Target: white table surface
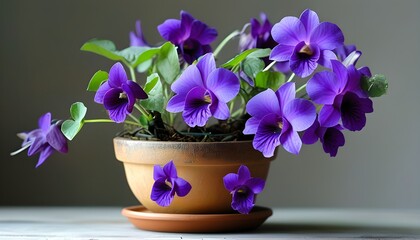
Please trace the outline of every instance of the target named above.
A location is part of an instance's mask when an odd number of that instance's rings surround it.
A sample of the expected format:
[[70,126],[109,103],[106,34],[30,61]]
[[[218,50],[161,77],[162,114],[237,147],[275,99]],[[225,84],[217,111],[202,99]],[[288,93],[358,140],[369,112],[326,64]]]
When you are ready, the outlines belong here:
[[122,208],[114,207],[0,207],[0,239],[24,240],[41,239],[55,240],[60,239],[87,239],[91,240],[114,239],[238,239],[244,238],[249,239],[352,239],[420,239],[420,210],[373,210],[351,209],[274,209],[274,214],[258,229],[252,232],[240,233],[204,234],[165,233],[145,231],[135,228],[125,217],[120,214]]

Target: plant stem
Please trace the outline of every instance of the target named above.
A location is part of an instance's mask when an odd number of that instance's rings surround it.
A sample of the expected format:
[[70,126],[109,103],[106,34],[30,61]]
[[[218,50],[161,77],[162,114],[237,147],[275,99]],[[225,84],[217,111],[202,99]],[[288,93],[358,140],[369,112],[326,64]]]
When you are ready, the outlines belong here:
[[136,82],[136,77],[135,73],[134,68],[130,66],[129,69],[130,69],[130,73],[132,80],[132,81]]
[[296,90],[296,94],[297,93],[306,88],[307,84],[306,82],[305,84],[300,87]]
[[[112,120],[108,119],[86,119],[88,120],[83,120],[83,123],[116,123]],[[141,125],[137,122],[127,120],[125,120],[124,123],[135,125]]]
[[235,30],[235,31],[228,35],[218,46],[213,53],[214,57],[216,58],[216,57],[225,45],[231,40],[235,37],[239,35],[240,35],[241,32],[237,30]]
[[152,116],[148,111],[148,110],[144,108],[144,107],[138,104],[133,105],[135,106],[135,107],[139,112],[147,117],[148,121],[150,121],[154,118]]
[[287,82],[291,82],[295,76],[295,73],[292,73],[288,80],[287,81]]
[[266,68],[264,68],[262,72],[266,72],[267,71],[272,67],[275,65],[276,61],[271,62],[268,66],[267,64]]

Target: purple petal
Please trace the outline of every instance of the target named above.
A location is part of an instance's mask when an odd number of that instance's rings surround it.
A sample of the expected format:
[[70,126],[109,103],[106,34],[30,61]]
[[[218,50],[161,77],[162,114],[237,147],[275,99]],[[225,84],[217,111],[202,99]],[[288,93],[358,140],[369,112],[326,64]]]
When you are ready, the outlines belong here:
[[[214,118],[221,120],[225,120],[229,118],[230,116],[230,111],[226,103],[217,100],[217,98],[213,97],[212,96],[212,100],[213,102],[210,108],[212,114]],[[218,101],[215,101],[216,100]]]
[[305,27],[307,32],[309,36],[313,30],[319,25],[319,19],[317,14],[313,11],[309,9],[307,9],[301,14],[300,18],[299,18]]
[[218,100],[226,103],[233,99],[238,93],[240,89],[240,85],[239,80],[235,74],[228,70],[220,68],[215,70],[211,72],[207,79],[205,79],[205,84],[208,89],[217,96]]
[[156,182],[157,180],[162,179],[166,180],[167,178],[167,177],[164,171],[163,172],[163,168],[159,165],[156,165],[154,166],[153,177]]
[[181,27],[181,21],[179,20],[173,19],[169,19],[165,21],[163,22],[165,23],[159,24],[157,28],[160,34],[164,39],[173,43],[174,44],[178,45],[185,41],[186,37],[188,37],[186,30],[186,29]]
[[227,190],[231,192],[234,191],[239,184],[238,183],[238,174],[232,173],[226,174],[223,178],[224,185]]
[[44,135],[43,134],[33,139],[31,145],[28,150],[28,156],[32,156],[32,155],[36,154],[41,151],[47,146],[45,145],[49,146],[46,143],[46,139]]
[[280,103],[280,108],[281,108],[280,112],[283,112],[286,104],[287,104],[294,99],[295,99],[296,92],[295,89],[295,83],[293,82],[289,82],[284,84],[283,84],[275,93],[279,103]]
[[272,113],[267,115],[261,120],[256,133],[253,141],[253,145],[254,149],[258,150],[263,153],[266,158],[274,156],[274,152],[276,147],[280,144],[280,139],[281,129],[279,128],[279,124],[282,119],[277,115]]
[[36,166],[36,168],[40,166],[42,164],[43,164],[48,157],[51,156],[54,151],[53,147],[49,146],[45,147],[41,152]]
[[318,63],[323,66],[332,69],[331,60],[337,60],[337,56],[330,50],[324,50],[320,52],[322,53],[321,54],[319,60],[318,58]]
[[332,127],[338,124],[339,121],[341,116],[340,115],[340,110],[335,107],[336,106],[330,105],[324,105],[320,111],[319,114],[319,122],[322,127]]
[[304,78],[308,76],[314,72],[318,65],[317,62],[319,60],[320,54],[320,49],[315,45],[311,45],[309,46],[313,54],[309,55],[304,53],[299,52],[307,45],[303,41],[296,45],[296,46],[292,55],[290,59],[290,67],[293,72],[297,75],[303,78]]
[[104,108],[108,110],[110,119],[118,123],[124,122],[126,118],[127,112],[128,100],[123,98],[120,98],[120,94],[123,93],[122,89],[116,88],[112,88],[105,94],[104,99]]
[[178,94],[174,96],[168,101],[168,103],[166,109],[168,111],[174,113],[180,112],[184,110],[185,101],[186,95],[182,95]]
[[110,86],[110,87],[115,88],[120,87],[128,80],[127,77],[126,73],[122,64],[118,62],[111,67],[109,74],[109,78],[108,82]]
[[258,194],[258,193],[262,192],[265,186],[265,181],[263,179],[259,178],[251,178],[246,181],[245,185],[251,189],[254,194]]
[[47,132],[49,130],[51,123],[51,113],[49,112],[47,112],[38,119],[38,122],[39,130],[40,128],[43,132]]
[[135,32],[130,32],[130,46],[138,46],[140,47],[149,46],[149,45],[144,38],[144,36],[142,31],[141,24],[140,20],[137,20],[135,26]]
[[259,37],[260,31],[261,26],[258,20],[254,18],[252,18],[250,22],[251,24],[251,35],[255,38]]
[[339,87],[336,83],[336,75],[333,73],[325,71],[314,74],[315,75],[308,81],[307,85],[306,90],[309,96],[315,103],[320,104],[333,104],[335,98],[339,93]]
[[280,142],[284,149],[289,152],[293,154],[298,155],[302,145],[302,142],[298,134],[293,128],[287,121],[283,121],[283,129],[280,138]]
[[231,206],[233,209],[243,214],[248,214],[252,209],[254,205],[255,194],[252,191],[248,190],[247,191],[245,190],[246,191],[245,193],[236,191],[237,192],[234,192],[232,201]]
[[216,65],[214,57],[212,53],[207,53],[209,54],[205,54],[198,62],[196,66],[198,69],[200,73],[203,80],[206,80],[210,74],[210,73],[216,69]]
[[370,67],[365,66],[358,69],[358,70],[361,74],[365,76],[370,77],[372,76],[372,74],[369,68]]
[[310,42],[312,43],[316,43],[321,49],[325,50],[332,50],[344,44],[344,36],[340,28],[336,25],[332,23],[328,22],[322,22],[314,29],[310,36]]
[[132,93],[134,98],[137,99],[147,99],[148,97],[148,96],[145,92],[136,82],[132,81],[127,81],[126,84],[130,89]]
[[195,20],[196,21],[197,21],[192,15],[187,12],[183,10],[180,12],[181,22],[181,28],[184,32],[185,30],[185,38],[188,38],[191,31],[192,26]]
[[294,131],[301,131],[305,130],[311,126],[314,122],[316,118],[316,110],[314,105],[309,101],[305,99],[294,99],[285,105],[283,112],[283,117],[287,119],[287,120],[291,125]]
[[321,141],[323,145],[323,148],[325,152],[330,154],[331,157],[335,157],[338,151],[338,147],[344,146],[345,142],[345,139],[343,133],[339,130],[333,127],[327,129]]
[[177,171],[175,166],[172,160],[166,164],[163,168],[163,170],[165,174],[167,177],[168,178],[175,178],[179,177],[177,175]]
[[246,110],[252,117],[256,117],[257,119],[261,119],[268,114],[275,113],[281,114],[281,109],[276,94],[273,90],[269,89],[266,90],[258,94],[249,100],[246,106]]
[[272,60],[279,62],[288,61],[289,61],[293,53],[295,46],[292,46],[280,44],[278,45],[272,49],[269,59]]
[[157,180],[153,185],[151,193],[151,199],[156,202],[159,206],[165,207],[170,205],[173,199],[175,192],[173,188],[169,187],[166,183],[164,179],[160,179],[162,180]]
[[[134,94],[129,86],[130,85],[124,84],[122,86],[123,91],[126,96],[127,101],[128,99],[126,106],[126,111],[127,113],[131,113],[133,109],[134,105],[136,101]],[[126,100],[124,99],[123,99],[121,100]]]
[[342,52],[337,50],[342,49],[346,48],[344,47],[340,47],[335,50],[340,57],[344,66],[355,65],[362,54],[362,52],[360,51],[356,51],[356,47],[354,45],[350,45],[354,47],[354,49],[350,54],[346,55]]
[[278,23],[274,25],[271,31],[272,36],[275,41],[280,44],[294,46],[298,44],[299,42],[307,40],[307,33],[304,25],[297,17],[285,17]]
[[111,88],[107,81],[100,86],[95,95],[94,100],[96,103],[103,104],[104,96]]
[[196,65],[189,65],[184,71],[181,75],[171,86],[172,91],[178,94],[186,95],[190,90],[196,87],[204,87],[203,81],[199,70]]
[[303,135],[301,140],[302,140],[303,143],[308,145],[313,144],[319,139],[319,137],[317,133],[318,132],[319,124],[317,120],[315,120],[311,127],[306,130]]
[[244,130],[243,131],[244,134],[255,134],[257,132],[260,121],[263,118],[255,117],[251,117],[246,121]]
[[244,185],[248,179],[249,180],[251,178],[251,174],[247,166],[243,165],[241,165],[238,170],[238,184],[240,185]]
[[58,125],[55,124],[50,126],[50,130],[48,132],[46,136],[46,140],[50,146],[51,146],[56,150],[63,153],[67,153],[68,151],[67,141],[65,137],[61,131],[59,125]]
[[331,63],[332,69],[335,74],[336,79],[335,80],[335,85],[336,85],[338,89],[338,93],[340,93],[343,91],[347,84],[348,80],[348,73],[347,69],[342,63],[337,60],[332,60]]
[[182,115],[186,124],[192,127],[198,126],[203,127],[211,116],[210,105],[204,98],[207,91],[203,88],[197,87],[191,90],[187,95],[185,102],[185,106],[184,111]]
[[359,97],[366,98],[368,97],[368,95],[361,87],[361,82],[362,74],[356,69],[354,65],[350,65],[347,67],[348,75],[348,79],[347,84],[345,88],[345,91],[350,91],[357,94]]
[[181,178],[177,178],[175,179],[174,180],[175,185],[174,188],[176,193],[179,197],[183,197],[187,195],[190,191],[192,188],[192,186],[185,180]]
[[205,45],[207,45],[211,43],[216,39],[218,34],[217,33],[216,29],[208,27],[208,26],[200,21],[197,20],[193,22],[191,29],[190,38],[197,40],[200,44]]
[[341,114],[343,126],[351,131],[359,131],[365,126],[366,122],[366,118],[365,113],[373,112],[372,101],[367,98],[360,98],[354,93],[349,92],[344,95],[341,106]]

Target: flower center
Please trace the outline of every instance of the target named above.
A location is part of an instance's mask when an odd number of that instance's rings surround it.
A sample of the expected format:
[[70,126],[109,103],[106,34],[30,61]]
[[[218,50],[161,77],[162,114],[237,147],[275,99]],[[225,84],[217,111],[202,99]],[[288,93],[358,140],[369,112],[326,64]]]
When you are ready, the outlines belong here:
[[166,180],[165,179],[165,183],[168,188],[168,189],[172,189],[172,185],[170,181]]
[[305,44],[299,51],[300,54],[305,54],[309,56],[312,56],[313,55],[313,51],[312,50],[309,46]]
[[281,121],[277,123],[279,128],[279,129],[283,129],[283,122]]
[[211,99],[210,95],[206,94],[203,99],[204,102],[210,104],[212,103],[212,99]]
[[127,96],[125,92],[123,92],[119,94],[119,98],[122,99],[127,99]]

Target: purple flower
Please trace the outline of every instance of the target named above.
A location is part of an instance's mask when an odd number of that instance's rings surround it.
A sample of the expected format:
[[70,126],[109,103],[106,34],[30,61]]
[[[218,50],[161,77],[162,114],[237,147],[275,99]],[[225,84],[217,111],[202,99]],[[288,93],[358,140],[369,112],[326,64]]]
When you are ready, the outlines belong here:
[[136,99],[146,99],[147,95],[141,87],[136,83],[134,81],[128,80],[126,73],[121,63],[115,63],[111,68],[109,74],[109,79],[100,86],[96,93],[94,100],[96,103],[103,104],[106,110],[108,110],[109,115],[110,119],[118,123],[124,122],[126,118],[127,114],[131,113],[133,109]]
[[140,20],[137,20],[136,23],[135,27],[135,31],[131,31],[129,37],[130,35],[130,46],[147,47],[151,46],[146,42],[146,41],[143,34]]
[[153,177],[155,181],[153,185],[151,195],[151,199],[156,202],[159,206],[165,207],[170,205],[176,193],[180,197],[186,196],[190,191],[192,187],[187,181],[183,179],[178,177],[176,168],[172,160],[163,167],[155,164],[154,169]]
[[289,62],[290,68],[295,74],[301,77],[307,77],[316,69],[318,64],[326,67],[330,67],[330,59],[336,59],[336,56],[332,50],[340,46],[344,43],[344,37],[339,27],[333,23],[327,22],[320,23],[317,15],[314,11],[307,9],[301,15],[299,19],[291,16],[283,18],[280,22],[274,25],[271,33],[275,41],[279,43],[272,51],[270,55],[270,59],[280,62]]
[[248,49],[257,48],[269,48],[271,49],[277,45],[277,44],[273,39],[271,35],[272,24],[269,21],[265,13],[260,13],[261,24],[257,19],[253,18],[251,20],[251,32],[247,34],[242,34],[239,41],[239,47],[241,52]]
[[212,54],[208,53],[201,58],[196,65],[191,65],[187,67],[179,78],[171,86],[172,91],[177,94],[168,101],[167,108],[168,112],[181,112],[185,122],[191,127],[199,126],[203,127],[211,116],[217,119],[224,120],[229,118],[230,114],[227,104],[232,99],[238,94],[240,86],[238,78],[231,71],[220,68],[216,68],[216,64]]
[[[356,64],[358,60],[362,54],[362,52],[357,50],[355,50],[347,54],[342,61],[342,62],[345,67],[352,65],[356,66]],[[372,75],[370,70],[369,67],[365,66],[362,67],[356,70],[362,75],[370,78]]]
[[338,57],[339,60],[342,61],[348,57],[352,52],[356,51],[356,46],[354,45],[344,45],[344,44],[334,49],[334,51]]
[[343,128],[339,125],[331,127],[321,127],[317,119],[312,126],[305,131],[302,137],[302,142],[305,144],[313,144],[319,139],[323,146],[324,151],[330,154],[331,157],[336,157],[339,147],[344,146],[345,140],[343,133],[341,131]]
[[322,127],[333,127],[339,124],[340,119],[344,127],[352,131],[359,131],[366,125],[366,113],[373,112],[372,101],[368,98],[366,93],[361,88],[360,83],[361,75],[359,71],[355,69],[354,65],[350,65],[346,68],[343,64],[336,60],[331,61],[333,72],[329,72],[325,71],[317,73],[308,81],[307,88],[307,92],[309,96],[315,103],[324,105],[319,113],[319,122]]
[[262,152],[265,157],[270,157],[274,155],[274,151],[277,146],[281,144],[287,151],[294,154],[298,154],[301,148],[302,142],[297,132],[305,130],[311,126],[316,117],[316,110],[314,106],[310,101],[303,99],[295,98],[295,84],[291,82],[283,84],[275,93],[272,89],[268,89],[258,94],[249,101],[246,107],[247,112],[252,116],[247,120],[243,134],[255,134],[253,142],[254,148]]
[[178,47],[179,52],[187,63],[191,64],[201,56],[212,51],[211,47],[209,44],[215,40],[217,36],[217,31],[213,28],[208,27],[207,25],[191,16],[190,14],[184,11],[181,11],[181,20],[173,19],[168,19],[163,23],[158,26],[158,30],[161,36],[166,40],[171,42]]
[[24,133],[18,134],[24,138],[22,145],[23,148],[27,148],[29,146],[28,152],[28,156],[31,156],[35,154],[40,153],[39,159],[36,167],[39,167],[55,150],[63,153],[67,153],[68,151],[67,141],[60,129],[61,124],[57,123],[51,123],[51,113],[48,112],[39,118],[38,123],[39,128],[31,131],[28,133]]
[[245,166],[241,165],[238,170],[238,174],[232,173],[227,174],[223,179],[225,188],[233,195],[232,200],[231,207],[235,210],[243,214],[248,214],[252,209],[254,205],[255,199],[255,195],[263,191],[265,185],[265,181],[263,179],[251,177],[249,169]]

